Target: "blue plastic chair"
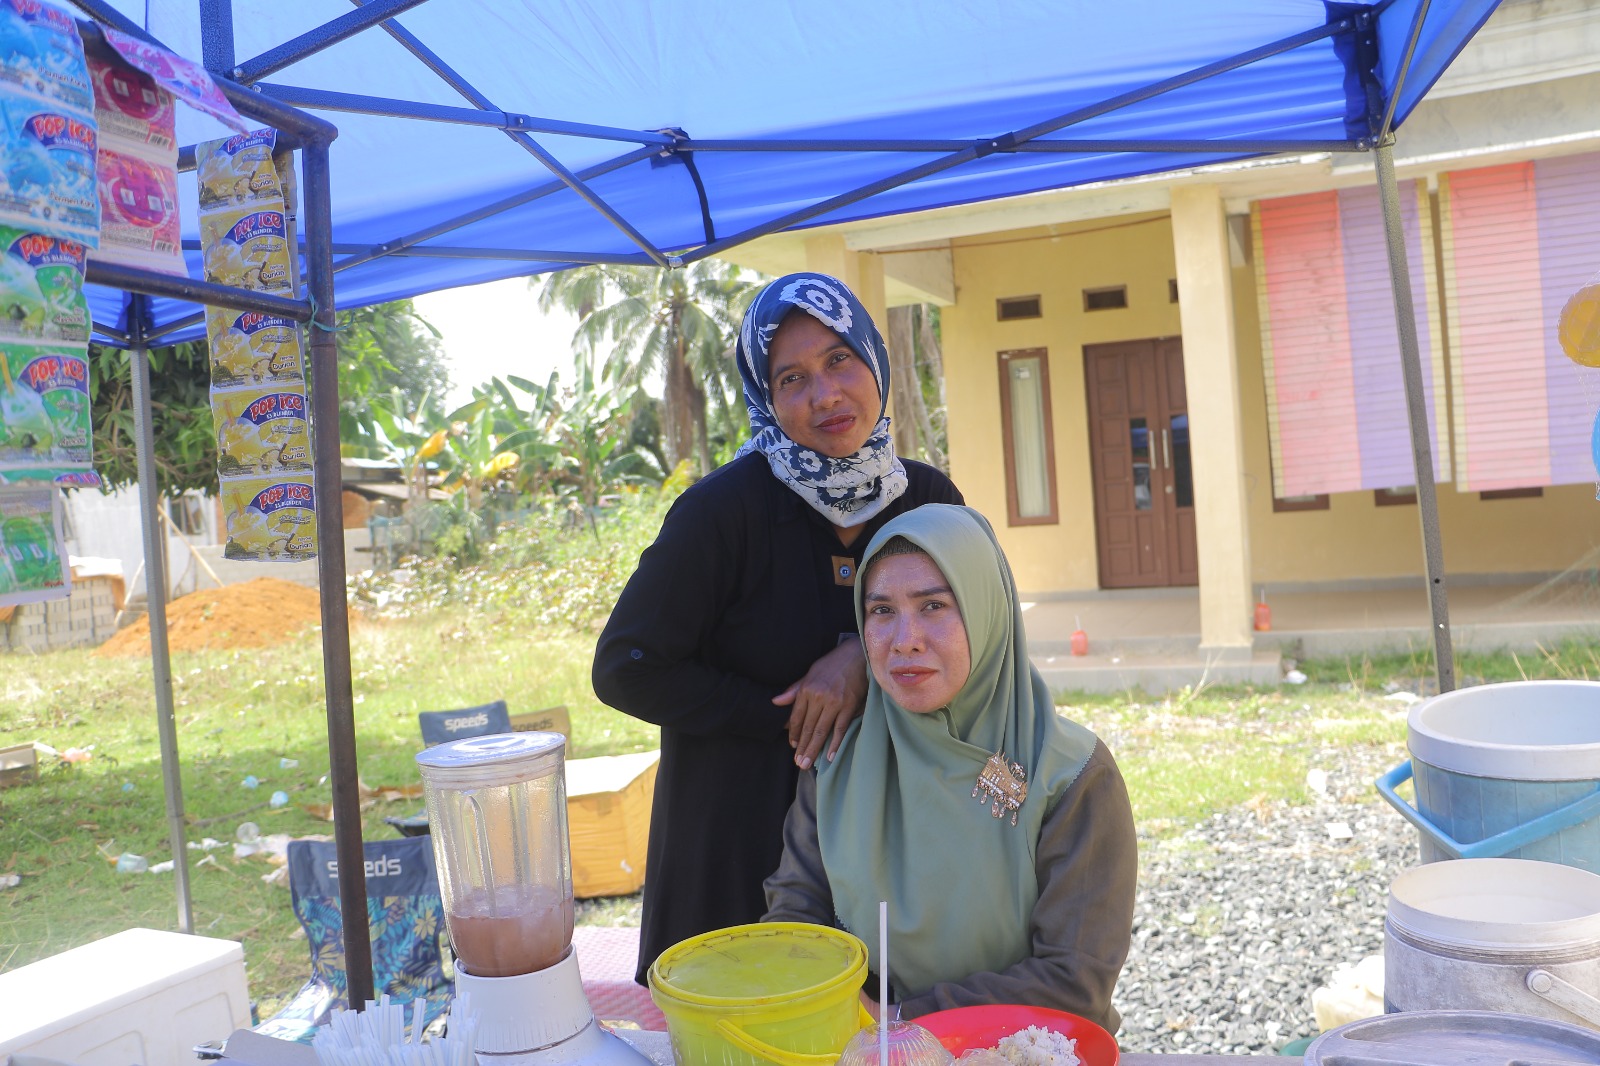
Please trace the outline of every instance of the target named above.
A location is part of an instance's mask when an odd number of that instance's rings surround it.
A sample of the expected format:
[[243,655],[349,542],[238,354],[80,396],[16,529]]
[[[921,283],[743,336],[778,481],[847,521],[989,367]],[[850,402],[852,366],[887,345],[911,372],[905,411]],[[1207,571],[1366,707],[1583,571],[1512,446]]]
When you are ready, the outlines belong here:
[[[371,936],[374,987],[378,996],[387,993],[392,1002],[404,1004],[426,996],[425,1016],[429,1024],[447,1010],[454,983],[445,975],[443,946],[447,933],[431,838],[424,835],[364,843],[368,918]],[[348,1006],[335,844],[331,842],[292,841],[287,852],[293,908],[306,936],[311,956],[312,976],[287,1005],[255,1028],[256,1033],[309,1044],[320,1026],[326,1025],[335,1009]]]
[[[487,704],[456,710],[419,712],[418,718],[425,747],[465,738],[512,732],[507,704],[504,700],[497,700]],[[430,833],[426,810],[407,816],[387,816],[383,820],[404,836],[420,836]]]
[[429,747],[446,742],[472,737],[510,732],[511,728],[507,704],[504,700],[497,700],[484,705],[457,710],[419,712],[418,717],[424,744]]

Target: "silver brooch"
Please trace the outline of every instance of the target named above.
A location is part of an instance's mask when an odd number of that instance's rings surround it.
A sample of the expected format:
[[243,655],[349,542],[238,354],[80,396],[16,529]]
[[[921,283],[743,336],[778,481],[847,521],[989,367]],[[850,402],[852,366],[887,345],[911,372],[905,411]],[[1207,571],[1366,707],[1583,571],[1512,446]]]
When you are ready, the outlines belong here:
[[972,796],[991,803],[990,814],[997,819],[1002,818],[1006,812],[1010,812],[1012,826],[1018,825],[1017,813],[1027,796],[1026,771],[1019,763],[1009,761],[1004,752],[997,752],[987,760],[978,776]]

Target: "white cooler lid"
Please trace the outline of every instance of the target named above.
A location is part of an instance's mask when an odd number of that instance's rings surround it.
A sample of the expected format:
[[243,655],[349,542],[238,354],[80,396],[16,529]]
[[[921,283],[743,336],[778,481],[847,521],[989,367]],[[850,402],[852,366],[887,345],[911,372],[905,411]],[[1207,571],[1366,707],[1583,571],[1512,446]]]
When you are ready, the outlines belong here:
[[1600,781],[1600,682],[1555,680],[1500,683],[1456,690],[1419,702],[1408,716],[1408,747],[1414,759],[1440,769],[1473,776],[1522,781]]

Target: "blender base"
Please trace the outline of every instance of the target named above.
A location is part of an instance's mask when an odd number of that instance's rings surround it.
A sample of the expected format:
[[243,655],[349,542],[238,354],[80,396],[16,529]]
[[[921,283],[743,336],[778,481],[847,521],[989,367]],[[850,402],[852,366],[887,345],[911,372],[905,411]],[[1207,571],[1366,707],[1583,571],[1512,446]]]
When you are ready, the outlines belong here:
[[481,1066],[566,1066],[579,1063],[600,1066],[651,1066],[648,1058],[598,1024],[584,994],[575,949],[570,948],[558,963],[533,973],[503,978],[477,977],[457,964],[457,995],[468,995],[477,1024],[475,1047]]

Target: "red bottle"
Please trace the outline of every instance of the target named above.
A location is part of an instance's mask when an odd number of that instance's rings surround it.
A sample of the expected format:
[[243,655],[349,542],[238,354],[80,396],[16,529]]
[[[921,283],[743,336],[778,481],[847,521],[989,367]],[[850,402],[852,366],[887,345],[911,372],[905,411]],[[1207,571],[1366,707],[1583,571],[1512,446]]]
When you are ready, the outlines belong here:
[[1271,630],[1271,609],[1265,601],[1264,589],[1259,593],[1259,598],[1254,608],[1254,630],[1258,632],[1267,632]]
[[1075,656],[1086,656],[1088,652],[1088,636],[1082,629],[1078,629],[1070,634],[1070,642],[1071,654]]

